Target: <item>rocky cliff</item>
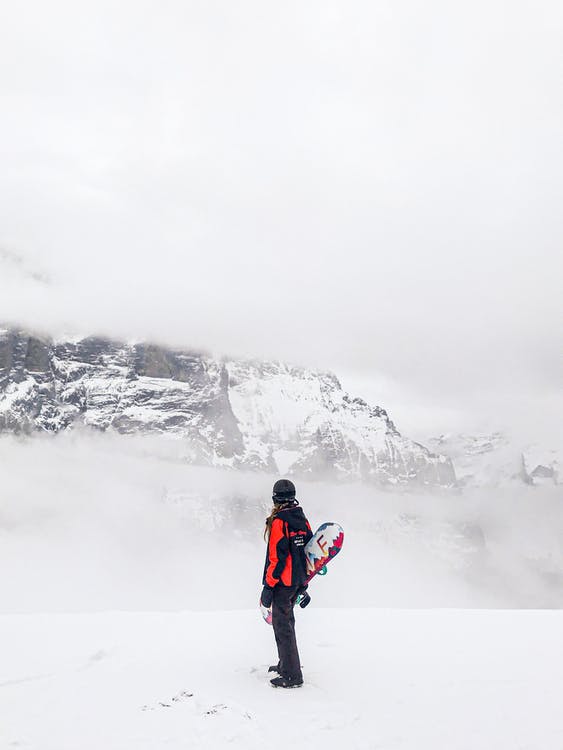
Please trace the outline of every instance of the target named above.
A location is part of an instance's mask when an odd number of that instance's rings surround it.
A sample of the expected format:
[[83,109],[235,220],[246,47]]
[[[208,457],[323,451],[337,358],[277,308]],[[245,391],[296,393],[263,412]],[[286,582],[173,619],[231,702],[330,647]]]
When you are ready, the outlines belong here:
[[451,459],[433,452],[401,435],[383,409],[347,395],[334,375],[275,362],[218,360],[198,352],[172,350],[146,343],[129,344],[93,337],[72,341],[55,341],[4,328],[0,332],[0,430],[27,433],[38,431],[56,432],[78,424],[125,433],[165,433],[185,441],[187,457],[194,463],[260,470],[302,476],[368,480],[384,484],[452,485],[456,480]]

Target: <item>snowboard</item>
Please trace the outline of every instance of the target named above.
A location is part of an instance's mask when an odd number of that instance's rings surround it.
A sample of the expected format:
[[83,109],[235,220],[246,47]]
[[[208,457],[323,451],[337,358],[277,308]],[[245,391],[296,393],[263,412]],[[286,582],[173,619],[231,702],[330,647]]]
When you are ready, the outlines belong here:
[[[340,525],[332,522],[322,523],[308,543],[305,548],[307,571],[306,585],[317,575],[325,575],[328,562],[335,557],[342,548],[344,537],[344,531]],[[272,607],[267,608],[260,604],[261,612],[264,619],[268,624],[272,624]],[[306,592],[303,597],[299,597],[297,602],[302,608],[308,604],[309,598]]]
[[305,552],[307,564],[307,572],[306,585],[317,574],[324,574],[327,563],[341,550],[344,538],[344,531],[340,525],[332,522],[325,522],[319,527],[305,547]]

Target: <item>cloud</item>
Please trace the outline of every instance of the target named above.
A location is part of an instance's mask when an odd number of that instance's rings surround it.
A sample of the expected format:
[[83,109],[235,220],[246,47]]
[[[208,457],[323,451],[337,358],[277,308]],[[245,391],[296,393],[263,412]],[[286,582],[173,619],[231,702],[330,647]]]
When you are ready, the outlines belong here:
[[[136,438],[88,432],[21,440],[6,436],[0,438],[0,453],[3,469],[0,508],[0,566],[11,574],[0,579],[0,612],[190,609],[249,609],[256,606],[264,563],[263,523],[269,509],[272,483],[278,477],[187,466],[181,459],[186,444],[159,438]],[[482,490],[471,494],[410,494],[380,491],[358,485],[303,482],[297,483],[298,496],[313,526],[335,519],[345,528],[345,546],[324,580],[311,583],[314,606],[485,607],[562,607],[563,558],[560,541],[563,521],[557,487]]]
[[449,399],[455,406],[512,388],[522,397],[560,386],[561,257],[559,212],[563,167],[559,141],[563,121],[558,78],[560,27],[554,1],[532,9],[497,0],[461,8],[410,2],[392,7],[367,3],[265,6],[253,1],[236,5],[168,2],[165,8],[135,3],[55,3],[11,7],[0,32],[3,139],[0,149],[1,242],[54,281],[46,288],[1,272],[2,317],[53,330],[93,331],[238,354],[281,358],[368,376],[376,372],[421,390],[424,399]]
[[15,252],[5,248],[0,247],[0,268],[2,268],[4,283],[9,275],[11,276],[10,282],[19,281],[27,282],[29,281],[36,282],[40,284],[48,284],[49,280],[48,276],[30,267],[23,256]]

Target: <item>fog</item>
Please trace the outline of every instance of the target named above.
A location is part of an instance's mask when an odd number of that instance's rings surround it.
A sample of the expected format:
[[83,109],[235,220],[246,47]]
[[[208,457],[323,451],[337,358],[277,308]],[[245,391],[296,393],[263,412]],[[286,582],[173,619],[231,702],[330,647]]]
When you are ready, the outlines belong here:
[[[0,322],[55,336],[97,334],[202,350],[218,355],[272,358],[334,371],[351,394],[383,406],[404,434],[425,443],[440,432],[511,432],[517,445],[560,446],[563,420],[561,324],[563,310],[560,206],[563,200],[563,100],[560,94],[562,16],[559,2],[480,0],[470,4],[394,2],[198,2],[31,0],[4,8],[0,27]],[[273,477],[187,467],[182,444],[162,439],[117,437],[77,431],[52,438],[0,439],[0,565],[0,607],[5,611],[129,608],[236,608],[256,605],[264,552],[261,534]],[[300,484],[303,504],[314,525],[332,518],[346,527],[345,548],[326,580],[314,583],[313,605],[561,607],[563,516],[555,487],[411,494],[320,482]]]
[[[0,439],[0,568],[0,608],[1,612],[239,609],[257,606],[265,549],[262,533],[274,477],[193,467],[183,463],[184,444],[159,438],[138,438],[78,431],[28,440],[5,436]],[[327,576],[310,584],[313,607],[563,607],[563,517],[560,494],[555,487],[514,487],[466,494],[439,491],[410,494],[380,490],[356,484],[331,485],[320,482],[297,482],[298,495],[313,526],[332,519],[345,528],[344,549],[330,565]]]
[[0,143],[0,319],[52,332],[95,333],[154,340],[227,354],[272,357],[342,371],[367,380],[381,376],[416,394],[416,405],[473,412],[507,399],[505,413],[525,410],[527,425],[537,421],[536,401],[561,388],[561,225],[562,177],[560,69],[561,12],[557,2],[476,2],[466,6],[408,0],[391,4],[321,2],[268,5],[251,0],[236,4],[187,2],[32,2],[6,8],[0,27],[1,138]]

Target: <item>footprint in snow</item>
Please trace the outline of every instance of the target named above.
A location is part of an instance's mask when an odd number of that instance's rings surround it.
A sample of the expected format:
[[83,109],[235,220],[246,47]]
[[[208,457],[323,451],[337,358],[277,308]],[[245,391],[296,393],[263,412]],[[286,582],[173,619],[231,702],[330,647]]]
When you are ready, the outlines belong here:
[[221,714],[227,711],[234,712],[246,719],[252,720],[252,715],[245,711],[238,710],[224,704],[216,704],[204,712],[204,715],[211,716]]
[[193,697],[193,693],[186,691],[182,691],[177,694],[168,701],[159,701],[155,704],[151,705],[145,705],[141,707],[141,711],[152,711],[159,708],[172,708],[176,704],[189,699]]
[[215,715],[227,709],[227,706],[224,704],[216,704],[209,709],[205,711],[205,715]]
[[[165,708],[169,709],[182,702],[194,698],[194,693],[187,691],[182,691],[168,701],[159,701],[155,704],[142,706],[140,710],[145,711],[153,711],[161,708]],[[222,714],[226,711],[238,713],[244,718],[250,720],[252,719],[251,714],[243,710],[235,709],[225,704],[215,704],[208,708],[204,708],[200,715],[205,716],[216,716]],[[198,706],[196,701],[196,708],[202,708]]]

